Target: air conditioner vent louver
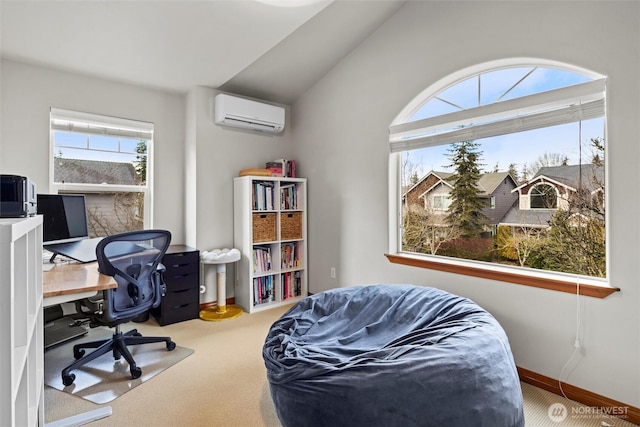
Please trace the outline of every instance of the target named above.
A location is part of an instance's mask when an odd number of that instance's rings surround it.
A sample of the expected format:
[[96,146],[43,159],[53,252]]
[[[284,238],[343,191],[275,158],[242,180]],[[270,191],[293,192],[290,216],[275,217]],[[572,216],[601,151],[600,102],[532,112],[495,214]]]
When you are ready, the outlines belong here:
[[285,112],[283,107],[268,104],[225,94],[220,94],[215,97],[215,123],[222,126],[234,127],[248,129],[270,133],[279,133],[284,129],[285,121]]

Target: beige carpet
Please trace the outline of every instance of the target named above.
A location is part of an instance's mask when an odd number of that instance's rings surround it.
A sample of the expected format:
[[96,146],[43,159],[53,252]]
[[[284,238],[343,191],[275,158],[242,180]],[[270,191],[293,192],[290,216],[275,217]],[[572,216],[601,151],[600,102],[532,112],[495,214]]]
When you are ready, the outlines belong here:
[[[245,313],[235,319],[219,322],[196,320],[160,327],[152,320],[135,326],[145,335],[169,335],[178,345],[194,349],[194,354],[110,403],[113,412],[111,416],[94,422],[89,426],[175,426],[280,427],[270,395],[261,350],[269,328],[289,307],[281,307],[249,315]],[[523,383],[523,393],[525,397],[525,418],[527,427],[557,427],[602,426],[602,420],[613,426],[627,427],[632,425],[618,419],[595,417],[589,419],[570,416],[564,421],[558,423],[549,419],[548,410],[553,403],[564,403],[570,412],[570,404],[559,396]],[[45,421],[49,422],[105,406],[95,404],[46,386],[45,391]]]
[[[178,346],[173,351],[167,351],[165,343],[153,343],[128,347],[138,367],[142,369],[142,375],[136,379],[131,378],[129,366],[125,359],[115,360],[110,353],[97,358],[71,372],[77,377],[72,385],[65,387],[62,382],[61,371],[73,361],[73,346],[80,343],[110,338],[114,330],[107,327],[99,327],[90,330],[86,336],[55,347],[45,352],[44,359],[44,379],[45,385],[85,399],[97,404],[108,403],[145,382],[192,354],[193,350]],[[123,331],[133,329],[135,324],[123,326]],[[86,353],[90,353],[93,349],[88,349]]]
[[610,426],[621,427],[631,427],[636,425],[619,418],[603,415],[596,410],[574,402],[526,383],[521,383],[524,399],[524,405],[526,426],[544,427],[548,426],[569,427],[606,427]]

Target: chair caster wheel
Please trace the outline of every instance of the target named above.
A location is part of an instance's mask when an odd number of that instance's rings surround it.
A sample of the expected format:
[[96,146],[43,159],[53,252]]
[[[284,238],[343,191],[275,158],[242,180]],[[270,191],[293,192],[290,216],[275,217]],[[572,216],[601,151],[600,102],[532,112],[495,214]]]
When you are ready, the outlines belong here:
[[169,341],[166,346],[168,351],[171,351],[175,349],[176,347],[176,343],[172,341]]
[[132,378],[132,379],[136,379],[140,377],[142,373],[142,369],[136,366],[137,367],[132,367],[130,370]]
[[71,374],[67,375],[63,375],[62,378],[63,385],[66,387],[66,386],[70,386],[74,381],[76,377],[75,374]]

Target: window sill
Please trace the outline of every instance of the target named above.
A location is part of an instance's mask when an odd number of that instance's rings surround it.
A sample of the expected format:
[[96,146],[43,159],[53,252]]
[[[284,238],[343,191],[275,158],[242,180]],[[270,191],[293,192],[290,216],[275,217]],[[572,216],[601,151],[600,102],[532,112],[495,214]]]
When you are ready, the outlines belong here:
[[[575,281],[568,281],[522,274],[515,272],[492,268],[433,260],[418,256],[414,256],[407,254],[384,254],[391,263],[430,269],[506,282],[563,292],[575,294],[578,292],[578,286]],[[579,295],[600,298],[604,298],[621,289],[617,288],[587,283],[579,283]]]

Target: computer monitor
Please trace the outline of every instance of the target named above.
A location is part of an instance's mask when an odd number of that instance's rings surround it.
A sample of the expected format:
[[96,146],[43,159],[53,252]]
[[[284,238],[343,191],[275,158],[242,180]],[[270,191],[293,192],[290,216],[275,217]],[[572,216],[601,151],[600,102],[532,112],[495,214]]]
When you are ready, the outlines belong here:
[[43,215],[43,244],[51,244],[71,242],[89,238],[88,230],[85,199],[85,195],[73,194],[37,194],[37,213]]

